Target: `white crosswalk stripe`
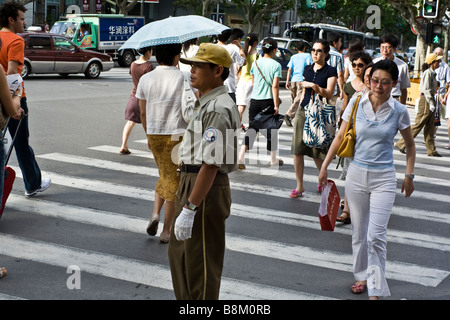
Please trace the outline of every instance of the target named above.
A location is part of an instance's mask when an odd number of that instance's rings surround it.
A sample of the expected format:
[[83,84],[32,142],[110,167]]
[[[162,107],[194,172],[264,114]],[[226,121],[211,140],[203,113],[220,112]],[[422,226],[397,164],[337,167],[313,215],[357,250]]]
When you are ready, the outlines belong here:
[[[114,146],[100,145],[88,148],[89,157],[55,152],[36,156],[55,169],[43,171],[42,175],[52,177],[53,189],[69,188],[97,194],[115,201],[119,197],[133,200],[154,201],[154,189],[114,182],[114,175],[124,173],[138,176],[148,181],[157,181],[158,170],[153,161],[152,153],[145,148],[146,140],[133,141],[135,147],[123,162],[116,158],[119,148]],[[321,194],[307,191],[300,199],[289,199],[288,195],[295,184],[290,143],[292,128],[283,127],[280,131],[280,155],[286,166],[270,170],[266,165],[269,160],[267,155],[250,154],[247,158],[250,163],[244,172],[239,171],[230,175],[232,191],[244,196],[233,198],[230,219],[246,219],[255,223],[268,223],[281,227],[290,227],[311,231],[321,230],[317,215],[268,208],[248,200],[252,197],[269,197],[277,202],[294,201],[318,208]],[[0,255],[65,268],[71,264],[79,265],[82,272],[128,282],[138,283],[165,290],[172,290],[170,271],[166,265],[95,250],[82,249],[68,243],[57,243],[0,232]],[[269,259],[309,267],[348,273],[352,273],[352,255],[348,252],[344,253],[335,248],[324,248],[267,237],[263,234],[226,232],[226,252],[257,257],[258,261]],[[48,218],[93,226],[107,230],[117,230],[144,236],[148,219],[128,213],[111,212],[88,207],[81,202],[75,205],[38,197],[25,201],[23,196],[12,192],[5,210],[6,215],[32,215],[37,218]],[[301,291],[282,287],[276,283],[237,279],[224,275],[221,288],[221,299],[339,299],[341,296],[321,295],[307,288]],[[425,148],[417,137],[417,169],[434,173],[434,177],[416,174],[415,182],[422,187],[416,187],[414,198],[431,204],[435,201],[448,203],[449,175],[440,177],[439,173],[448,171],[450,153],[441,158],[427,158]],[[396,257],[388,257],[386,275],[388,279],[415,285],[434,288],[443,284],[450,274],[450,268],[436,267],[421,259],[402,261]],[[421,231],[404,229],[399,225],[388,229],[388,243],[435,251],[447,255],[450,250],[450,237],[433,233],[428,229]],[[393,217],[413,219],[419,224],[424,221],[449,229],[450,212],[396,204],[393,209]],[[394,150],[398,183],[404,179],[405,156]],[[111,179],[89,179],[75,173],[89,170],[102,170],[110,175]],[[305,182],[317,186],[317,171],[312,160],[306,158],[305,165],[313,170],[305,173]],[[335,228],[334,234],[345,238],[351,243],[351,225]],[[340,169],[330,164],[329,170],[339,188],[344,188],[344,181],[339,180]],[[0,300],[22,299],[16,294],[11,294],[0,287]],[[55,164],[83,169],[74,173],[61,173]],[[441,186],[443,193],[429,191],[427,186]],[[260,141],[254,145],[261,150],[265,150],[265,141]],[[283,180],[282,186],[271,183],[271,179]],[[142,165],[141,159],[149,159],[148,165]],[[445,143],[446,139],[438,137],[439,143]],[[20,168],[12,166],[19,173]],[[247,182],[250,177],[255,181]],[[159,232],[163,229],[160,222]],[[397,197],[401,197],[399,188]]]

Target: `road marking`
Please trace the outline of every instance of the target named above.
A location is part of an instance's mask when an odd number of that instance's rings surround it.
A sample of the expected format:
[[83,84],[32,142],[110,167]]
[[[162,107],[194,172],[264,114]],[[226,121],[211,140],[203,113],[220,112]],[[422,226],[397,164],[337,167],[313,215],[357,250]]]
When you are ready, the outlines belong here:
[[[226,238],[226,246],[229,250],[298,263],[305,264],[343,271],[352,272],[352,255],[325,250],[267,240],[227,233]],[[56,203],[44,200],[34,199],[30,201],[24,202],[22,197],[11,194],[8,204],[11,208],[21,211],[88,224],[137,233],[144,233],[149,220],[140,218],[97,210]],[[386,267],[386,276],[391,279],[435,287],[448,276],[450,272],[421,266],[394,261],[388,261]],[[270,214],[274,212],[267,213],[265,210],[264,214]],[[254,216],[260,215],[257,211]]]
[[[158,168],[130,165],[117,162],[86,157],[69,155],[58,153],[52,153],[37,156],[37,157],[50,160],[100,168],[104,169],[159,177]],[[287,198],[291,190],[284,188],[280,188],[266,185],[241,183],[233,180],[233,178],[240,174],[246,174],[238,171],[230,175],[231,179],[230,183],[233,190],[239,191],[260,193],[283,198]],[[442,213],[422,210],[424,215],[421,213],[414,216],[425,219],[430,218],[437,222],[445,222],[450,224],[450,216]],[[443,195],[421,191],[413,194],[413,197],[448,202],[448,195]],[[320,194],[308,192],[303,195],[301,200],[314,202],[320,204],[321,198]],[[411,217],[410,208],[394,206],[393,212],[402,216]],[[292,173],[281,170],[276,170],[277,178],[288,179],[295,182],[295,177]],[[314,175],[308,175],[304,174],[304,181],[309,182],[316,183],[318,178]],[[424,179],[423,183],[434,183],[438,180],[448,184],[448,180],[440,179]],[[343,188],[345,182],[335,178],[336,185]],[[403,181],[405,174],[397,174],[398,180]],[[107,148],[103,145],[100,150],[111,150],[111,148]],[[398,194],[400,195],[400,189],[397,189]],[[419,176],[417,180],[422,180]]]
[[[66,246],[12,236],[0,233],[0,254],[66,268],[71,265],[77,265],[81,271],[107,277],[151,286],[168,290],[173,290],[171,278],[170,269],[166,266],[143,261]],[[275,299],[288,300],[317,299],[327,300],[332,298],[285,289],[223,277],[222,276],[220,298],[227,300],[237,300],[262,299],[271,300]]]

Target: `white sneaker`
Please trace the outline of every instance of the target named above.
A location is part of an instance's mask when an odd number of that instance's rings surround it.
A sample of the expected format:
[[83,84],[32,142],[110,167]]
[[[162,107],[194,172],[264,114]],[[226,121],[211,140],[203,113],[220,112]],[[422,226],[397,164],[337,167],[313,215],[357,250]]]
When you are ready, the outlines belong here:
[[42,192],[46,190],[50,187],[51,183],[51,178],[42,178],[41,182],[41,186],[40,188],[35,190],[36,191],[28,192],[26,190],[25,195],[27,197],[31,197],[35,195],[39,192]]

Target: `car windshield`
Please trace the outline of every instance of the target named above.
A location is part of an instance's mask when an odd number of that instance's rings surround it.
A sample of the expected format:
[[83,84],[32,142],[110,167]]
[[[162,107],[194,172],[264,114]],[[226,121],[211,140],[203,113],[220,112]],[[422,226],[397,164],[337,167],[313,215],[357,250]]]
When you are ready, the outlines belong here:
[[56,22],[50,31],[51,33],[55,33],[57,34],[66,36],[68,38],[73,38],[75,32],[78,26],[78,24],[73,22]]

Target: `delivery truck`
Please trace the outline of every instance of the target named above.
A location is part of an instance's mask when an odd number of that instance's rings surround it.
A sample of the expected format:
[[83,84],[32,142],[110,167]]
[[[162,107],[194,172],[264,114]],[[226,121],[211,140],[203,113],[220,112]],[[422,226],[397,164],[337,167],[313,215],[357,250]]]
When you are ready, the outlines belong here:
[[122,50],[118,50],[132,35],[144,25],[144,17],[134,16],[125,16],[122,14],[67,14],[66,20],[56,21],[49,32],[63,35],[71,40],[80,47],[87,50],[93,50],[108,54],[123,67],[129,67],[136,57],[136,51],[131,49]]

